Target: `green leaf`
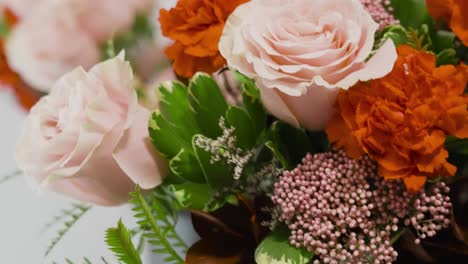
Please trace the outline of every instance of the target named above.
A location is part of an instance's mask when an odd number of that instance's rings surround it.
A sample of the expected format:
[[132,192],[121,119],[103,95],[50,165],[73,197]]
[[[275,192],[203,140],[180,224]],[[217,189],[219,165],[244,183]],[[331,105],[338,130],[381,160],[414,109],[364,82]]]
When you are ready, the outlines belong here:
[[289,243],[289,236],[287,228],[277,228],[263,240],[257,248],[255,254],[255,259],[258,264],[306,264],[310,262],[314,255],[314,254],[308,251],[304,248],[297,248],[293,246]]
[[283,168],[290,168],[290,166],[287,160],[284,156],[280,150],[280,147],[275,142],[271,141],[267,141],[265,144],[266,147],[271,150],[271,151],[274,156],[281,164]]
[[392,40],[396,46],[398,46],[406,43],[407,41],[407,32],[405,28],[400,25],[390,25],[386,27],[383,30],[376,33],[376,40],[377,48],[383,45],[388,38],[392,39]]
[[432,20],[428,13],[426,5],[425,0],[391,0],[391,4],[393,8],[393,13],[396,18],[399,19],[401,25],[407,28],[411,27],[414,28],[420,28],[420,26],[424,24],[431,25],[433,24]]
[[468,155],[468,139],[459,139],[455,137],[451,136],[448,136],[446,139],[445,146],[447,150],[451,153],[459,154],[464,155]]
[[256,85],[254,80],[244,75],[237,71],[232,71],[232,73],[235,79],[240,83],[243,88],[243,91],[249,95],[251,97],[258,99],[260,99],[260,92]]
[[437,54],[436,58],[437,66],[446,65],[448,64],[455,65],[458,63],[458,60],[456,56],[456,50],[454,49],[446,49]]
[[116,228],[111,228],[107,229],[106,234],[106,242],[109,248],[115,255],[119,260],[126,264],[142,264],[142,262],[139,253],[133,244],[131,240],[130,232],[124,225],[121,220],[119,220]]
[[184,183],[185,184],[171,185],[170,187],[176,199],[182,207],[187,209],[204,210],[207,208],[208,204],[212,199],[213,195],[212,189],[206,184]]
[[168,159],[171,159],[179,153],[181,148],[190,148],[191,144],[182,140],[180,136],[176,132],[174,127],[171,123],[167,121],[159,111],[154,111],[149,121],[149,133],[151,141],[155,147],[160,153],[163,156]]
[[232,172],[229,166],[221,162],[211,162],[211,153],[208,152],[198,147],[194,142],[199,138],[207,138],[202,135],[195,135],[193,139],[193,145],[196,156],[199,162],[205,176],[206,180],[210,187],[214,190],[218,190],[228,187],[232,186],[234,180]]
[[234,135],[236,138],[236,146],[240,147],[244,149],[248,150],[254,147],[255,145],[258,134],[257,134],[252,121],[248,114],[242,109],[236,106],[230,106],[226,112],[226,117],[227,125],[234,127]]
[[195,113],[195,118],[203,134],[213,139],[222,134],[222,132],[218,124],[221,117],[224,116],[228,106],[218,86],[211,76],[203,73],[198,73],[189,81],[189,86],[190,104]]
[[[256,135],[262,135],[266,128],[267,115],[262,103],[261,102],[259,97],[254,96],[250,93],[246,87],[246,83],[243,86],[243,106],[247,111],[252,121],[256,131]],[[259,90],[255,87],[256,91]]]
[[296,128],[288,124],[281,122],[277,121],[271,126],[270,131],[270,139],[274,144],[277,149],[287,161],[288,165],[287,169],[291,169],[301,162],[302,158],[308,153],[313,153],[317,151],[313,146],[311,141],[304,130]]
[[186,151],[185,149],[181,149],[179,153],[172,159],[171,159],[169,164],[172,172],[186,180],[197,183],[206,183],[205,177],[199,163],[192,150]]
[[437,30],[439,31],[434,31],[432,35],[431,36],[433,42],[434,50],[435,53],[439,53],[447,49],[454,49],[455,34],[453,32],[442,30]]

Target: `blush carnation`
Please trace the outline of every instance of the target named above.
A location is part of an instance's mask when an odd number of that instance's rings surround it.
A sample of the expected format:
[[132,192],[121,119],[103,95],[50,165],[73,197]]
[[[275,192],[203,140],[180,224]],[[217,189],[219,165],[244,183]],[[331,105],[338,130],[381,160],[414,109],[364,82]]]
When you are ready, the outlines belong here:
[[227,62],[228,66],[255,80],[260,89],[263,103],[268,110],[278,118],[295,126],[300,126],[312,130],[322,130],[333,113],[332,107],[339,89],[347,89],[358,81],[364,81],[385,76],[392,69],[396,56],[394,43],[389,40],[370,58],[374,42],[374,35],[379,26],[373,19],[358,0],[293,0],[289,1],[277,0],[248,2],[238,7],[228,19],[219,44],[219,50]]

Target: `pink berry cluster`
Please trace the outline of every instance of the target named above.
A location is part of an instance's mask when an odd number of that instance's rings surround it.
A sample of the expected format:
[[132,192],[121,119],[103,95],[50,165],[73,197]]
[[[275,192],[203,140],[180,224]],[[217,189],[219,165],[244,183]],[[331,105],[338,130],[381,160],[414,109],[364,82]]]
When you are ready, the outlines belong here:
[[[280,208],[279,221],[287,224],[291,232],[290,243],[298,247],[304,246],[310,251],[315,253],[324,263],[391,263],[396,259],[397,255],[390,242],[390,232],[381,229],[371,217],[376,205],[372,203],[372,190],[366,178],[375,177],[376,164],[366,157],[357,161],[349,158],[342,151],[324,153],[312,155],[308,154],[294,170],[285,172],[275,186],[275,193],[271,200]],[[317,259],[314,263],[320,263]]]
[[448,194],[450,190],[448,186],[443,182],[439,182],[428,192],[422,192],[413,200],[413,208],[415,209],[416,213],[411,216],[408,216],[404,221],[405,226],[411,226],[416,230],[418,237],[414,243],[419,244],[421,239],[434,236],[441,229],[449,227],[452,205]]
[[399,21],[394,17],[392,13],[393,9],[391,6],[391,0],[361,0],[361,2],[365,8],[374,20],[380,25],[379,29],[383,29],[385,27],[389,25],[395,24],[399,24]]
[[274,221],[286,223],[291,231],[290,243],[297,247],[305,247],[319,257],[314,263],[392,263],[398,255],[391,245],[391,235],[399,229],[399,223],[414,227],[421,239],[431,236],[449,224],[451,204],[448,196],[449,188],[443,183],[437,183],[428,190],[415,193],[407,192],[402,181],[388,181],[377,175],[376,164],[367,155],[358,160],[351,159],[342,151],[310,155],[309,153],[293,171],[285,171],[276,184],[272,201],[277,207]]

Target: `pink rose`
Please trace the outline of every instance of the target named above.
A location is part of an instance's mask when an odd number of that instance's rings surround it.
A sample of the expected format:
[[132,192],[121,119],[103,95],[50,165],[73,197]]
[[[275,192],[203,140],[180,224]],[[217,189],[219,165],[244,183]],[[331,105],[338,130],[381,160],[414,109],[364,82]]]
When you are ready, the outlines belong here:
[[134,189],[135,182],[145,189],[150,189],[160,184],[167,170],[167,163],[156,152],[149,142],[147,124],[151,112],[138,104],[136,90],[132,87],[133,75],[129,62],[125,62],[122,53],[117,57],[96,65],[88,72],[78,68],[60,78],[52,89],[50,94],[39,101],[32,109],[25,122],[16,151],[16,159],[19,167],[39,185],[71,196],[83,201],[105,206],[116,205],[128,201],[128,193]]
[[51,88],[55,81],[65,73],[79,66],[88,69],[99,61],[100,57],[98,46],[96,42],[83,30],[74,18],[75,11],[74,6],[67,5],[65,2],[55,2],[58,4],[52,5],[45,5],[38,8],[38,10],[25,18],[15,27],[7,41],[6,46],[6,54],[10,67],[20,74],[23,80],[33,87],[44,92],[48,92]]
[[313,130],[323,129],[333,112],[332,107],[339,89],[346,89],[358,82],[382,77],[390,72],[397,57],[395,46],[390,39],[367,61],[371,54],[374,42],[374,34],[379,26],[364,9],[359,0],[254,0],[239,6],[228,19],[219,46],[221,53],[226,59],[229,66],[254,79],[261,90],[262,100],[265,106],[273,115],[291,124]]
[[71,0],[74,1],[80,1],[82,4],[82,9],[79,20],[82,24],[84,29],[98,41],[101,42],[106,41],[116,35],[128,31],[131,27],[136,16],[140,13],[151,13],[155,0]]

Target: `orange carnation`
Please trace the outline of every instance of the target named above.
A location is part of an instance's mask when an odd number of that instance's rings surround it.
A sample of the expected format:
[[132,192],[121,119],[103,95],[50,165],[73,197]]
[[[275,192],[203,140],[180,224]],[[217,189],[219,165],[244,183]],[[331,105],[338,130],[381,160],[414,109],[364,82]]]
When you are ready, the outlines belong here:
[[425,184],[427,177],[444,176],[451,176],[455,174],[456,167],[447,162],[448,153],[444,146],[446,135],[453,135],[460,138],[468,138],[468,113],[467,109],[468,99],[464,92],[468,79],[468,67],[463,64],[458,66],[448,65],[436,68],[435,55],[416,50],[408,46],[404,45],[397,48],[398,58],[391,73],[381,79],[360,83],[346,91],[341,91],[338,97],[336,106],[337,111],[327,126],[326,131],[330,139],[338,148],[343,147],[350,156],[357,158],[363,154],[367,154],[378,162],[380,175],[387,179],[402,179],[409,190],[417,191]]
[[249,0],[179,0],[175,8],[160,11],[160,21],[163,35],[167,36],[175,41],[173,45],[167,48],[165,52],[168,58],[173,60],[173,68],[178,75],[189,78],[193,76],[197,71],[212,73],[224,66],[225,61],[218,50],[218,44],[227,19],[237,6]]
[[464,44],[466,46],[468,46],[468,0],[426,0],[427,7],[430,14],[434,19],[442,19],[448,23],[450,27],[457,36]]

